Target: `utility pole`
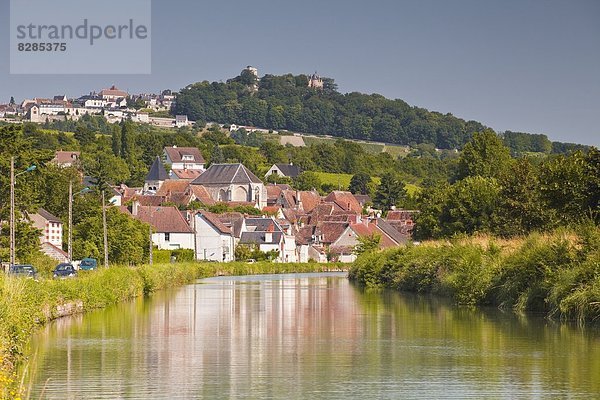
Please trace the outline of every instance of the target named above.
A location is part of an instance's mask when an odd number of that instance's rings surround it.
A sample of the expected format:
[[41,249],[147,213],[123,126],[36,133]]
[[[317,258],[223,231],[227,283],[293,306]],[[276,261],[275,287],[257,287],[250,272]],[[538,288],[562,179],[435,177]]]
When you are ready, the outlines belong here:
[[153,265],[153,243],[152,239],[153,229],[152,224],[153,216],[153,212],[154,210],[153,206],[150,206],[150,212],[149,233],[149,265]]
[[153,229],[151,224],[149,224],[149,265],[153,265],[153,244],[152,239]]
[[15,209],[14,211],[15,205],[14,195],[15,187],[14,160],[14,156],[11,157],[10,182],[10,266],[15,265]]
[[34,165],[29,166],[27,169],[15,175],[15,168],[14,164],[15,160],[13,155],[11,158],[10,173],[10,265],[15,265],[15,250],[16,246],[15,235],[15,223],[16,225],[15,216],[15,178],[20,175],[35,170],[37,167]]
[[72,211],[73,195],[72,180],[70,180],[69,183],[69,193],[68,216],[68,258],[69,262],[72,262],[72,225]]
[[197,211],[195,210],[193,210],[192,215],[193,226],[194,242],[194,261],[197,260],[197,239],[196,220],[196,215]]
[[105,192],[103,189],[102,194],[102,208],[103,216],[102,214],[103,220],[103,231],[104,253],[104,267],[108,267],[109,266],[108,261],[109,263],[108,254],[108,244],[107,223],[106,215],[105,196]]

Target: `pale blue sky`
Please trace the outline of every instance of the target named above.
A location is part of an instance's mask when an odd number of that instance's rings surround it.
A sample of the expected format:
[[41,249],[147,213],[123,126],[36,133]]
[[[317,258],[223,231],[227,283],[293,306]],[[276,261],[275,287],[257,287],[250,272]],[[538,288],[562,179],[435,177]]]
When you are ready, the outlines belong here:
[[358,91],[402,99],[411,104],[481,122],[495,129],[544,133],[554,140],[600,145],[600,0],[533,1],[521,0],[486,1],[479,0],[359,1],[352,0],[308,1],[267,0],[239,1],[156,0],[152,2],[152,75],[128,75],[18,76],[9,74],[8,45],[8,22],[9,0],[0,0],[0,102],[7,102],[11,95],[20,100],[27,97],[63,94],[73,97],[114,84],[132,92],[149,92],[167,88],[178,89],[190,83],[203,80],[225,80],[236,75],[247,65],[257,66],[260,74],[309,73],[317,71],[322,75],[334,78],[342,92]]

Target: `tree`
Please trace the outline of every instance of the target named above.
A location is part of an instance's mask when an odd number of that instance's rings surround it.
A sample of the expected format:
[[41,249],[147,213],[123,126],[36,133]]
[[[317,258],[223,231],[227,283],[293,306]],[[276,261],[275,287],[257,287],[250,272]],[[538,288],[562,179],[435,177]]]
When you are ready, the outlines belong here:
[[556,209],[558,217],[564,222],[578,221],[590,216],[600,222],[600,163],[600,152],[593,147],[587,154],[579,151],[567,156],[559,156],[549,160],[542,165],[540,176],[540,186],[543,197],[552,208]]
[[355,246],[354,251],[355,255],[360,255],[367,252],[373,251],[378,249],[381,241],[381,235],[375,233],[368,236],[359,236],[357,239],[359,243]]
[[498,199],[493,218],[493,232],[504,236],[525,235],[532,231],[551,227],[555,220],[555,213],[545,200],[540,189],[539,174],[527,159],[519,159],[513,167],[500,177],[498,182],[500,187]]
[[212,150],[210,160],[212,165],[213,164],[217,164],[222,163],[226,160],[225,159],[223,152],[219,145],[215,145]]
[[134,150],[135,138],[135,127],[131,121],[124,120],[121,124],[121,157],[125,159],[129,159],[133,154]]
[[305,171],[300,174],[297,177],[293,178],[293,184],[296,189],[301,190],[307,191],[315,189],[320,188],[321,184],[320,180],[317,175],[313,172]]
[[111,144],[113,155],[119,157],[121,154],[122,139],[121,134],[121,129],[118,125],[114,125],[113,128],[111,140]]
[[[28,262],[32,262],[40,253],[39,249],[40,245],[39,238],[41,234],[41,231],[37,229],[28,221],[17,221],[15,225],[15,256],[18,261],[22,263]],[[1,230],[0,241],[0,260],[9,260],[9,227],[7,223]]]
[[404,183],[399,180],[396,174],[389,172],[381,176],[381,182],[377,188],[374,200],[374,205],[375,207],[386,211],[398,205],[408,195],[404,187]]
[[103,152],[99,152],[95,154],[84,154],[82,158],[84,170],[88,176],[92,177],[93,183],[98,186],[99,190],[108,190],[111,185],[126,182],[130,176],[129,168],[124,160],[109,153]]
[[482,232],[490,232],[492,227],[492,220],[499,197],[499,186],[497,182],[494,178],[486,178],[479,176],[468,177],[452,185],[444,203],[439,217],[439,221],[441,232],[443,237],[449,237],[456,234],[472,234]]
[[266,157],[268,164],[285,163],[289,161],[285,152],[285,148],[280,144],[268,141],[261,144],[259,149],[261,154]]
[[[147,260],[149,243],[148,230],[148,225],[126,215],[113,206],[107,209],[107,226],[108,230],[109,258],[110,262],[124,265],[139,264]],[[95,208],[93,213],[75,225],[73,233],[74,253],[75,258],[92,257],[100,259],[104,257],[103,244],[103,228],[101,208]]]
[[11,96],[10,99],[9,105],[14,106],[16,104],[15,100],[13,96]]
[[467,143],[459,159],[458,172],[458,179],[463,179],[469,176],[497,177],[508,169],[511,159],[509,151],[500,138],[492,131],[485,131],[483,132],[475,133],[471,141]]
[[350,183],[348,190],[354,194],[370,195],[370,187],[372,183],[372,180],[369,174],[363,172],[359,172],[352,177]]
[[84,125],[80,125],[76,127],[76,131],[74,135],[74,138],[79,142],[81,146],[86,146],[95,142],[95,133],[88,128],[88,127]]

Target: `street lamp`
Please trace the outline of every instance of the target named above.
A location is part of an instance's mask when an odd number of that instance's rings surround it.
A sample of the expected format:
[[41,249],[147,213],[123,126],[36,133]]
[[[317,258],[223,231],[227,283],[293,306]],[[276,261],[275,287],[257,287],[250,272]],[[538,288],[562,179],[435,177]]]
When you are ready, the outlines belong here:
[[14,155],[11,159],[10,182],[10,264],[11,266],[15,264],[15,181],[16,177],[29,172],[33,171],[38,167],[35,165],[31,165],[25,170],[19,173],[15,174],[14,167]]
[[78,192],[73,195],[72,180],[69,183],[69,201],[68,214],[69,212],[68,219],[68,258],[69,262],[72,262],[72,225],[73,227],[72,219],[72,213],[73,215],[72,209],[73,197],[77,195],[86,193],[91,190],[87,187]]

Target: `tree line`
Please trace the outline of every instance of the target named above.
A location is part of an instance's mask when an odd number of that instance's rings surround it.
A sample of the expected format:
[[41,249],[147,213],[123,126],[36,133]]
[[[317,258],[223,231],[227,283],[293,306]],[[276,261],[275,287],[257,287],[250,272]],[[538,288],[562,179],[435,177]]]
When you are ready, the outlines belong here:
[[424,189],[417,200],[420,213],[417,219],[416,238],[422,239],[451,237],[460,234],[487,233],[507,237],[527,234],[534,231],[545,231],[590,220],[596,224],[600,223],[600,152],[596,148],[547,158],[542,161],[529,157],[512,158],[509,150],[498,136],[491,131],[476,133],[460,155],[455,177],[451,180]]
[[[428,143],[442,149],[461,149],[470,139],[473,133],[488,129],[478,121],[466,121],[449,113],[445,114],[410,105],[399,99],[392,100],[377,94],[365,94],[354,92],[345,94],[339,93],[333,79],[324,78],[324,89],[309,88],[307,76],[287,74],[282,76],[266,75],[259,79],[246,71],[239,76],[229,80],[225,83],[204,81],[189,85],[179,92],[173,114],[186,114],[192,120],[246,125],[278,130],[332,135],[337,137],[409,145]],[[578,145],[550,141],[545,135],[532,135],[525,133],[506,131],[505,143],[516,155],[524,152],[561,153],[578,149]]]

